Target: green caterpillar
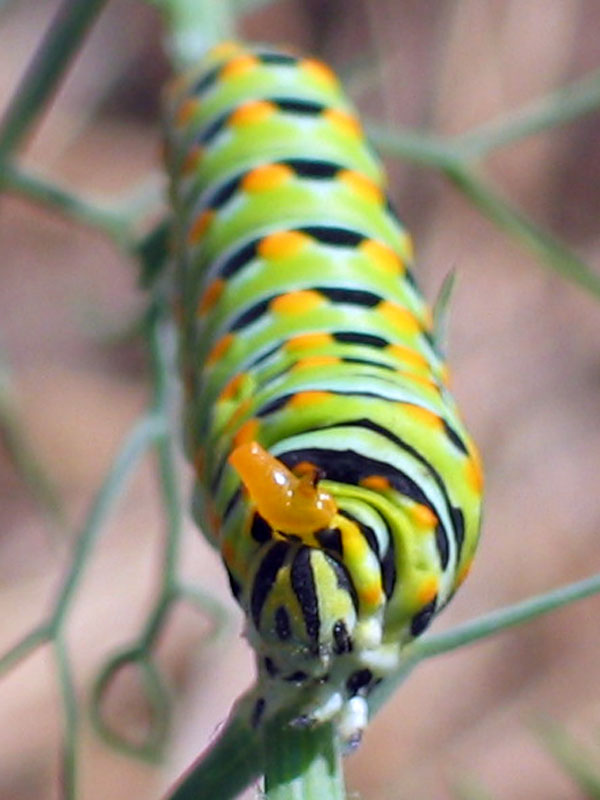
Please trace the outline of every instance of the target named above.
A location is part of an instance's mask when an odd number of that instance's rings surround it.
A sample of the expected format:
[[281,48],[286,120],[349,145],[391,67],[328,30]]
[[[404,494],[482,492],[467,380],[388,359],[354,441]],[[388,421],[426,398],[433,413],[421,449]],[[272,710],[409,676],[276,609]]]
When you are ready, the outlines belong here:
[[479,459],[447,388],[447,370],[432,333],[432,315],[413,281],[411,240],[386,201],[383,171],[333,73],[319,62],[282,51],[225,43],[213,49],[195,72],[175,81],[168,94],[167,158],[173,203],[182,371],[186,393],[185,446],[197,473],[194,514],[205,535],[221,552],[234,594],[246,614],[246,635],[257,655],[258,679],[249,714],[255,727],[297,694],[313,698],[299,719],[311,724],[335,718],[343,741],[355,745],[366,725],[367,693],[398,664],[401,647],[421,633],[454,593],[469,571],[479,535],[482,477]]

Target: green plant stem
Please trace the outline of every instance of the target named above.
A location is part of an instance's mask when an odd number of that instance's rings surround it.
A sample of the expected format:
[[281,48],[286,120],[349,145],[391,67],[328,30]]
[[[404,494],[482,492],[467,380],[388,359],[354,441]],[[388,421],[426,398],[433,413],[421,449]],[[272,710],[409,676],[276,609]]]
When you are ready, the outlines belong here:
[[[185,596],[186,590],[179,584],[178,563],[182,531],[182,506],[177,478],[172,429],[166,424],[154,443],[158,464],[158,476],[165,521],[165,528],[160,587],[141,633],[130,645],[110,657],[101,670],[95,682],[92,699],[92,721],[99,737],[122,752],[154,763],[162,755],[169,727],[169,693],[154,663],[152,650],[165,626],[174,603]],[[150,412],[158,418],[168,420],[170,410],[174,404],[172,375],[175,345],[168,319],[167,300],[160,288],[145,319],[144,331],[151,355],[153,396]],[[113,680],[122,668],[133,665],[137,667],[143,680],[144,691],[151,710],[147,731],[141,742],[133,742],[114,728],[104,717],[102,710],[103,699]],[[212,617],[214,631],[224,614],[218,602],[201,604],[204,611],[210,613],[218,608],[218,614]],[[196,595],[193,600],[200,606],[200,597]]]
[[[168,731],[170,715],[170,700],[169,693],[159,671],[151,659],[151,655],[139,642],[113,655],[100,671],[95,681],[92,693],[91,712],[91,720],[96,732],[102,740],[123,754],[136,757],[151,763],[157,763],[164,751],[164,745]],[[127,667],[135,667],[142,681],[144,693],[151,711],[151,718],[142,740],[131,741],[127,736],[115,729],[104,717],[102,707],[104,696],[121,670]]]
[[14,164],[5,164],[0,171],[0,188],[23,196],[33,201],[54,209],[66,217],[97,229],[124,246],[129,244],[129,221],[126,214],[119,210],[105,207],[94,201],[88,200],[44,177],[37,175]]
[[291,727],[284,716],[277,716],[265,726],[264,743],[265,800],[344,800],[345,794],[340,748],[337,735],[331,723],[322,725],[315,729]]
[[366,131],[369,139],[378,150],[393,157],[407,160],[413,163],[419,163],[443,169],[460,163],[460,159],[453,151],[450,144],[445,140],[429,132],[396,127],[392,130],[386,126],[373,122],[367,122]]
[[569,735],[563,726],[549,722],[544,722],[535,726],[544,746],[564,770],[575,782],[587,800],[600,800],[600,771],[598,767],[598,755],[589,751]]
[[[163,573],[167,588],[175,588],[177,565],[182,527],[182,504],[179,491],[173,446],[173,430],[166,425],[163,435],[157,439],[155,446],[158,461],[160,485],[167,533],[166,538]],[[151,356],[154,393],[152,408],[156,414],[168,420],[170,409],[174,406],[172,372],[174,361],[175,344],[168,321],[166,301],[161,298],[156,305],[156,309],[150,322],[148,337]]]
[[100,531],[123,492],[127,481],[144,453],[154,440],[163,433],[166,421],[150,414],[140,420],[134,427],[122,446],[104,482],[95,498],[83,529],[76,542],[72,562],[60,591],[52,618],[52,625],[56,630],[60,627],[72,601],[76,589],[81,579],[85,564],[98,537]]
[[282,0],[230,0],[237,14],[244,14],[259,10],[265,7],[270,7],[279,4]]
[[63,0],[13,96],[0,126],[0,163],[18,148],[58,84],[72,58],[81,44],[86,33],[107,0]]
[[478,780],[468,775],[454,782],[452,796],[459,800],[496,800],[495,796],[490,793]]
[[416,134],[403,131],[397,134],[380,126],[372,125],[368,129],[372,139],[382,152],[412,161],[436,166],[480,211],[541,259],[542,263],[596,297],[600,297],[600,275],[593,271],[566,246],[527,218],[522,212],[516,209],[489,187],[467,166],[465,155],[459,150],[454,149],[452,143],[426,136],[422,139]]
[[63,715],[63,729],[61,767],[61,800],[75,800],[76,796],[77,774],[77,751],[79,720],[79,712],[70,661],[62,632],[53,639],[53,647],[62,699]]
[[73,556],[52,611],[47,621],[37,626],[4,654],[0,660],[0,672],[7,670],[23,659],[42,643],[51,642],[57,667],[62,700],[64,729],[62,763],[62,800],[76,800],[76,779],[78,712],[71,667],[64,639],[64,623],[93,547],[101,529],[122,493],[128,479],[146,450],[165,431],[165,420],[155,415],[150,414],[138,421],[125,441],[95,498],[85,523],[76,541]]
[[600,70],[596,70],[578,81],[563,87],[517,110],[456,137],[451,140],[452,150],[470,158],[478,158],[497,148],[505,146],[515,141],[544,131],[549,128],[568,123],[584,115],[597,110],[600,105]]
[[41,624],[33,629],[25,635],[14,645],[0,657],[0,677],[26,658],[33,651],[50,640],[52,633],[47,624]]
[[[404,660],[398,671],[389,677],[370,694],[369,701],[370,714],[374,716],[418,663],[423,660],[491,636],[508,628],[518,625],[573,602],[600,593],[600,573],[588,578],[488,614],[438,635],[426,637],[407,647]],[[174,792],[168,796],[168,800],[210,800],[217,796],[222,800],[231,800],[262,773],[262,757],[260,741],[251,735],[242,719],[234,713],[224,730],[207,752],[190,769]]]
[[452,167],[446,170],[446,175],[463,194],[470,199],[475,206],[489,218],[513,237],[518,240],[551,269],[596,297],[600,299],[600,274],[593,271],[564,244],[528,219],[524,214],[511,205],[466,168]]
[[147,416],[138,421],[125,441],[94,500],[90,511],[76,542],[72,559],[53,609],[47,620],[37,626],[0,657],[0,673],[4,672],[29,655],[37,646],[58,636],[78,585],[82,577],[85,565],[102,526],[106,521],[110,512],[121,495],[127,481],[144,452],[164,429],[164,421],[153,416]]
[[242,792],[248,784],[260,777],[263,771],[261,743],[242,718],[234,712],[224,729],[216,740],[189,769],[172,792],[167,795],[169,800],[230,800]]
[[154,3],[164,15],[167,38],[167,48],[170,58],[176,69],[184,69],[196,63],[208,49],[219,42],[233,37],[235,30],[235,16],[229,0],[160,0],[154,0]]
[[52,523],[59,528],[64,527],[66,520],[62,496],[52,478],[38,457],[28,435],[18,408],[18,394],[12,385],[12,377],[2,354],[0,352],[0,439],[15,470],[22,479],[36,501]]

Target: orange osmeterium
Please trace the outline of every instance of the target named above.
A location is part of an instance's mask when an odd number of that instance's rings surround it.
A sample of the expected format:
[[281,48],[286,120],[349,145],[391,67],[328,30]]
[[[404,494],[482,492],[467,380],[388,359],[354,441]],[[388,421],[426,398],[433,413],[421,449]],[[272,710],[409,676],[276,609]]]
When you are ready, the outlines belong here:
[[300,535],[307,534],[328,526],[337,512],[337,506],[332,496],[314,485],[309,476],[297,477],[280,461],[265,450],[255,441],[239,445],[229,456],[229,461],[240,477],[259,513],[274,530]]

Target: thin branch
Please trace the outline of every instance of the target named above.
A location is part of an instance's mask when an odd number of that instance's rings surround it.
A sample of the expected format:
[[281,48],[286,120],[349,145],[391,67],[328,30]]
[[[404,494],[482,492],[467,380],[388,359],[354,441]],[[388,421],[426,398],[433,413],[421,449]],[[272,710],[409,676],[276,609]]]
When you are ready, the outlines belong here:
[[544,745],[557,762],[574,781],[587,800],[600,800],[600,771],[598,767],[598,754],[583,747],[581,743],[573,739],[561,725],[549,722],[543,722],[535,726]]
[[420,137],[414,133],[402,131],[398,134],[383,127],[371,125],[368,129],[373,141],[383,152],[412,161],[438,167],[457,188],[482,212],[541,259],[542,263],[595,296],[600,298],[600,276],[593,271],[566,246],[546,231],[537,226],[520,211],[516,209],[489,187],[466,166],[464,157],[453,149],[452,144],[430,136]]
[[[154,665],[152,651],[167,622],[174,603],[182,598],[183,590],[179,583],[177,570],[182,531],[182,506],[177,478],[173,441],[174,432],[166,424],[170,410],[174,403],[172,375],[175,350],[171,326],[167,325],[167,302],[159,290],[145,321],[144,331],[151,355],[153,395],[151,413],[157,418],[165,420],[164,428],[153,444],[158,458],[159,483],[165,520],[164,547],[159,590],[148,615],[142,631],[132,644],[111,657],[100,672],[95,684],[92,700],[92,722],[102,739],[120,751],[150,761],[155,761],[162,755],[169,727],[169,699],[167,690],[158,670]],[[118,671],[128,665],[136,665],[143,680],[146,699],[151,710],[147,731],[141,742],[133,742],[110,725],[104,718],[102,708],[104,697]],[[211,607],[204,604],[205,612],[220,606],[215,600]],[[222,617],[222,609],[219,616],[212,619],[214,629],[218,627],[218,619]]]
[[0,188],[20,195],[57,211],[67,217],[99,230],[123,246],[130,246],[130,218],[121,209],[109,207],[83,197],[45,177],[41,176],[14,164],[5,164],[0,171]]
[[172,792],[167,795],[167,800],[232,800],[252,782],[260,777],[263,771],[263,760],[261,742],[250,729],[241,715],[236,716],[235,711],[223,730],[215,741],[186,772]]
[[244,14],[251,13],[266,7],[274,6],[282,2],[282,0],[230,0],[232,3],[237,14]]
[[265,800],[342,800],[346,797],[338,738],[333,724],[329,723],[315,728],[299,728],[289,725],[289,717],[276,717],[265,726],[264,741]]
[[566,246],[548,232],[536,225],[521,212],[515,208],[466,168],[451,167],[446,170],[446,174],[456,187],[481,211],[501,228],[520,241],[548,267],[573,283],[600,299],[600,274],[593,271]]
[[[170,696],[159,671],[151,659],[151,655],[137,643],[132,646],[116,653],[109,659],[100,671],[95,681],[92,693],[91,710],[91,721],[96,732],[103,741],[123,754],[140,758],[151,763],[156,763],[162,756],[169,726],[170,714]],[[145,697],[151,711],[151,719],[141,741],[131,739],[113,727],[109,720],[105,719],[103,708],[104,697],[121,670],[132,666],[137,668],[139,676],[142,680]]]
[[56,636],[53,642],[53,649],[56,662],[62,701],[64,730],[62,740],[61,775],[61,800],[75,800],[77,795],[77,755],[79,720],[79,711],[71,665],[67,650],[66,644],[61,633]]
[[[164,588],[171,594],[175,593],[176,572],[183,523],[182,508],[173,449],[173,432],[167,424],[163,436],[157,439],[155,446],[158,461],[159,477],[163,508],[165,515],[165,549],[163,559],[163,572]],[[167,325],[166,301],[160,297],[156,302],[155,311],[149,325],[148,340],[152,361],[152,381],[154,393],[152,406],[154,413],[167,420],[170,411],[174,406],[174,385],[171,379],[175,360],[175,343],[171,326]]]
[[52,477],[37,455],[22,419],[18,406],[18,394],[12,384],[12,378],[4,357],[0,351],[0,438],[16,472],[21,478],[35,500],[51,522],[59,528],[63,528],[66,520],[63,499]]
[[49,641],[51,637],[51,630],[47,624],[41,624],[26,634],[14,645],[0,657],[0,677],[26,658],[39,646]]
[[219,42],[233,38],[235,34],[235,15],[228,0],[168,0],[152,0],[165,17],[165,28],[168,32],[166,46],[170,59],[176,68],[183,69],[196,63],[208,49]]
[[141,419],[134,427],[122,446],[95,499],[84,526],[75,545],[72,561],[58,597],[52,619],[52,624],[55,629],[59,628],[72,600],[75,591],[81,579],[85,563],[101,529],[122,493],[129,478],[143,454],[155,439],[163,433],[165,424],[163,419],[150,415]]
[[80,46],[87,32],[107,0],[63,0],[44,37],[14,94],[0,126],[0,163],[19,147],[59,83],[72,58]]
[[480,157],[497,148],[505,146],[515,141],[570,122],[582,116],[598,110],[600,103],[600,69],[589,74],[581,80],[565,86],[511,113],[504,114],[499,118],[451,139],[451,149],[470,159]]
[[443,169],[454,166],[460,159],[453,151],[450,144],[442,138],[428,132],[394,126],[393,130],[386,126],[370,120],[366,125],[366,131],[369,139],[375,147],[383,153],[396,158],[401,158],[409,161]]

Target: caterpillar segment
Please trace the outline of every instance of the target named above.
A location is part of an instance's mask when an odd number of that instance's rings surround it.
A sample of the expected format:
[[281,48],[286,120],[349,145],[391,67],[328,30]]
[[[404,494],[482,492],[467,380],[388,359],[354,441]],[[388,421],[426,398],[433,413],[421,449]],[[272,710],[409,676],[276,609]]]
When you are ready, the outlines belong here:
[[258,682],[247,711],[256,726],[286,704],[296,702],[298,725],[336,719],[341,738],[350,746],[357,743],[367,722],[367,694],[398,665],[403,646],[422,633],[466,577],[478,541],[483,481],[480,460],[447,387],[447,366],[434,338],[432,315],[413,279],[411,240],[387,201],[384,173],[332,71],[315,60],[279,50],[228,43],[211,51],[195,71],[176,80],[167,95],[167,165],[170,172],[181,364],[185,388],[185,447],[196,473],[193,513],[208,540],[220,550],[233,592],[246,615],[246,634],[257,656]]

